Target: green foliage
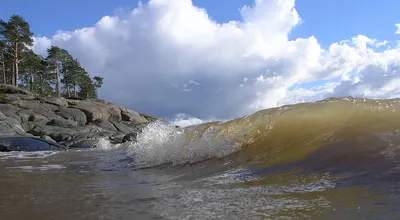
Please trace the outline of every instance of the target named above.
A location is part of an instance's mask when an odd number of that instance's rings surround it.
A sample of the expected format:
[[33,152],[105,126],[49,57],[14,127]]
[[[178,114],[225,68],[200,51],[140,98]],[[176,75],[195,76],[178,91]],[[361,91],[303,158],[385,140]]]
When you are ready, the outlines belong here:
[[[11,60],[12,65],[11,80],[13,85],[18,86],[19,74],[19,68],[20,64],[26,57],[29,52],[28,46],[33,46],[33,40],[32,38],[33,34],[30,30],[30,26],[28,22],[24,20],[21,16],[17,15],[12,15],[7,22],[0,19],[0,40],[2,45],[1,49],[2,57],[6,56],[7,59]],[[4,77],[4,68],[3,70],[3,79]]]
[[41,96],[63,96],[69,98],[97,98],[98,90],[103,85],[103,78],[98,76],[91,78],[86,70],[81,66],[79,61],[75,58],[65,49],[52,45],[47,51],[47,56],[43,57],[30,50],[27,46],[32,46],[33,42],[32,38],[33,34],[30,30],[30,24],[18,15],[12,15],[7,22],[0,19],[0,83],[16,85],[21,87]]

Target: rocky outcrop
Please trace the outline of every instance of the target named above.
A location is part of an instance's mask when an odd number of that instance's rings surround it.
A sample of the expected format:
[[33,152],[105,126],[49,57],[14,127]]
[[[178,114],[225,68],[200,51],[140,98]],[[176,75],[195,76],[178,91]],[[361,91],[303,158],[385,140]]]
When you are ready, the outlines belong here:
[[101,100],[82,100],[51,97],[36,97],[28,91],[8,85],[0,85],[0,151],[28,150],[52,150],[59,149],[95,147],[100,138],[107,138],[114,143],[130,141],[134,141],[138,133],[151,122],[158,120],[158,118],[154,116],[146,114],[141,114],[116,104]]

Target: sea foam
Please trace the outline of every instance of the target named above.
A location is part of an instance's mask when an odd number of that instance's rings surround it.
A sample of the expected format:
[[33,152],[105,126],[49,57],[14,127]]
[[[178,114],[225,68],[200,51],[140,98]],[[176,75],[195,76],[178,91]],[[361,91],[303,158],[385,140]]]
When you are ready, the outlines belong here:
[[136,142],[128,146],[127,152],[128,156],[133,157],[135,167],[150,167],[165,164],[179,165],[198,162],[204,160],[217,157],[223,157],[238,150],[241,146],[237,146],[233,141],[220,137],[215,139],[215,127],[211,126],[198,138],[193,138],[192,140],[188,140],[184,130],[180,128],[176,128],[175,125],[159,121],[157,121],[150,124],[139,134]]

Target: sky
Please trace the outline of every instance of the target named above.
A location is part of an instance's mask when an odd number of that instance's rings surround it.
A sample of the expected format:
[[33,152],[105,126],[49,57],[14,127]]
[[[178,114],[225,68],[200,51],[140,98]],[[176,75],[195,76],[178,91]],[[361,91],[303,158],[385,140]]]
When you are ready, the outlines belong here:
[[29,21],[35,36],[34,52],[43,54],[50,45],[60,46],[70,51],[91,74],[104,77],[104,84],[100,91],[100,97],[126,106],[135,110],[169,118],[182,125],[211,120],[229,119],[249,114],[262,109],[300,102],[315,101],[329,97],[349,96],[371,98],[392,98],[400,96],[400,54],[399,41],[400,17],[398,10],[400,2],[396,0],[388,0],[384,2],[357,0],[194,0],[152,0],[148,1],[124,0],[102,1],[86,0],[55,1],[45,0],[38,1],[22,0],[17,3],[9,1],[0,5],[0,18],[6,20],[13,14],[19,14]]

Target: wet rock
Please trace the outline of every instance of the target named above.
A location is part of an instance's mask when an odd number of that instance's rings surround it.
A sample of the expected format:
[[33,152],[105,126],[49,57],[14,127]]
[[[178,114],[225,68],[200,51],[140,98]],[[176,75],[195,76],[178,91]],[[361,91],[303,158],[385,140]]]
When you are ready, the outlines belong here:
[[128,134],[127,134],[123,137],[122,142],[123,143],[127,142],[130,141],[128,142],[136,141],[137,139],[137,133],[130,133]]
[[4,137],[0,137],[0,151],[42,151],[61,150],[65,150],[67,149],[63,146],[56,143],[41,139],[37,138],[30,137],[14,136],[2,136]]
[[44,140],[49,141],[53,143],[56,143],[56,141],[51,138],[51,137],[46,135],[42,135],[40,138]]

